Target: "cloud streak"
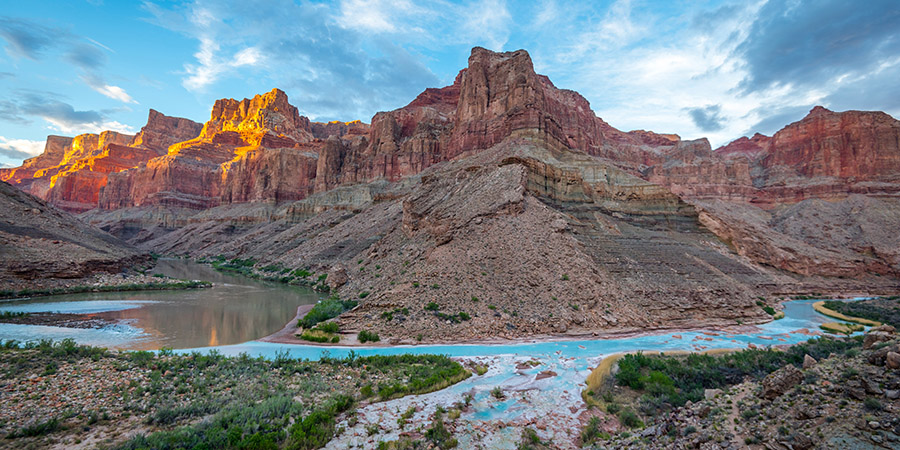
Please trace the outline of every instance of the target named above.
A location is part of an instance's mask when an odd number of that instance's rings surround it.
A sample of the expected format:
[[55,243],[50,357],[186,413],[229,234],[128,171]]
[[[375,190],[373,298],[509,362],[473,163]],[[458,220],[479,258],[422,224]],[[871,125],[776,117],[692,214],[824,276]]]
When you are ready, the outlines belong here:
[[91,39],[74,34],[64,29],[47,27],[24,19],[1,17],[0,22],[0,36],[7,42],[6,53],[15,58],[23,57],[34,60],[39,60],[54,52],[61,54],[64,60],[84,71],[85,75],[80,78],[95,91],[109,98],[126,103],[137,103],[122,87],[107,84],[100,73],[107,60],[105,52],[111,49]]
[[51,124],[54,129],[68,134],[97,133],[106,130],[111,130],[126,133],[134,133],[133,128],[113,120],[108,119],[104,113],[92,110],[76,110],[72,105],[61,100],[57,94],[37,91],[16,91],[17,96],[12,100],[0,101],[0,119],[17,118],[17,123],[28,124],[27,117],[33,117],[42,119]]

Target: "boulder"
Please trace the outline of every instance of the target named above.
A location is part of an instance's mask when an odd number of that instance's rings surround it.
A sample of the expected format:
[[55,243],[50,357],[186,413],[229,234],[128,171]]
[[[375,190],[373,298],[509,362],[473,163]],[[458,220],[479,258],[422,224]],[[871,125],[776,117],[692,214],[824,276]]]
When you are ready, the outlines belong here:
[[887,332],[879,331],[871,331],[865,335],[863,343],[863,349],[866,350],[870,349],[876,344],[880,342],[887,342],[892,340],[892,334]]
[[804,360],[802,366],[804,370],[809,369],[813,367],[817,364],[817,360],[811,356],[807,354],[804,356]]
[[887,367],[892,369],[896,369],[900,368],[900,353],[894,352],[887,352],[885,363]]
[[762,389],[760,396],[765,399],[772,400],[782,395],[802,381],[802,372],[793,365],[788,365],[768,375],[762,382]]
[[327,285],[332,289],[330,290],[335,290],[339,288],[348,282],[349,278],[345,267],[341,265],[336,265],[331,267],[327,273],[326,281]]

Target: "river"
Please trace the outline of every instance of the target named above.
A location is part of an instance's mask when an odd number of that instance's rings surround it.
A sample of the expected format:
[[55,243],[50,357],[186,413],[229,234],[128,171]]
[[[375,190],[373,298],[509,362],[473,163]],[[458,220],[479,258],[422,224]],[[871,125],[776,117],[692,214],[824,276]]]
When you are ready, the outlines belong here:
[[39,313],[44,312],[83,314],[88,318],[112,321],[112,325],[94,329],[0,323],[0,340],[12,339],[25,341],[48,338],[56,340],[72,338],[80,343],[118,349],[147,350],[169,347],[178,349],[237,344],[260,338],[278,331],[295,316],[298,306],[315,303],[323,295],[306,288],[256,280],[243,276],[218,272],[208,266],[180,259],[160,259],[152,271],[174,278],[211,281],[215,286],[205,289],[91,293],[43,297],[0,304],[0,311]]
[[[215,350],[226,355],[246,354],[271,358],[282,355],[315,360],[325,354],[340,358],[353,352],[359,355],[421,353],[445,354],[488,366],[488,371],[434,393],[363,405],[351,423],[345,420],[339,425],[347,429],[326,448],[371,447],[376,444],[365,428],[377,424],[385,429],[378,440],[398,439],[402,430],[393,426],[402,411],[417,407],[413,423],[426,423],[437,407],[448,408],[470,395],[473,406],[460,417],[460,448],[516,448],[522,426],[535,427],[562,448],[572,447],[587,412],[581,397],[587,375],[607,355],[635,351],[701,351],[710,349],[758,347],[802,342],[819,333],[819,325],[834,320],[814,312],[811,300],[786,302],[784,319],[753,327],[745,326],[738,332],[704,330],[659,333],[617,338],[488,345],[467,344],[378,347],[324,347],[299,344],[288,345],[256,341],[281,329],[295,314],[297,306],[316,302],[321,295],[307,289],[253,280],[242,276],[222,274],[206,266],[186,261],[161,259],[154,271],[177,278],[213,281],[214,288],[184,291],[163,291],[66,295],[3,303],[0,311],[51,312],[82,313],[114,321],[113,325],[97,329],[80,329],[27,325],[0,324],[0,340],[15,339],[21,341],[45,338],[60,339],[70,337],[81,343],[124,349],[156,349],[170,346],[180,353]],[[509,394],[500,401],[490,394],[497,386]],[[531,360],[538,365],[526,368],[519,363]],[[538,372],[553,373],[547,378],[537,379]]]

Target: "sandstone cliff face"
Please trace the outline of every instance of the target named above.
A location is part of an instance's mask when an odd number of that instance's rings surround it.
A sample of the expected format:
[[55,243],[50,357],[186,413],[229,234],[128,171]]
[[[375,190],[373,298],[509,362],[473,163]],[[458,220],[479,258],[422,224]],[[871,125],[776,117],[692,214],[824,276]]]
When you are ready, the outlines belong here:
[[816,106],[804,119],[786,126],[770,138],[759,134],[749,138],[741,138],[715,151],[700,155],[693,155],[677,152],[667,155],[666,160],[648,169],[645,173],[648,180],[664,185],[686,198],[712,199],[723,198],[756,204],[769,208],[785,203],[794,203],[813,198],[841,198],[853,193],[890,195],[900,192],[900,122],[882,112],[849,111],[840,113]]
[[[406,107],[374,115],[371,126],[358,122],[311,123],[299,115],[280,89],[242,101],[227,99],[217,101],[199,137],[173,145],[169,155],[144,167],[111,177],[113,181],[100,197],[101,208],[114,208],[164,203],[199,208],[250,200],[280,201],[300,198],[340,186],[383,179],[393,182],[418,173],[433,165],[489,148],[512,136],[527,136],[561,148],[576,148],[592,155],[613,158],[631,170],[657,163],[670,149],[709,147],[707,141],[683,142],[677,136],[641,131],[626,133],[616,130],[594,115],[587,101],[576,92],[557,89],[548,78],[535,73],[527,51],[497,53],[475,47],[469,59],[469,66],[462,70],[452,85],[439,89],[427,89]],[[301,180],[285,180],[282,175],[291,173],[290,166]],[[299,152],[269,152],[265,149],[303,149]],[[181,187],[178,180],[189,176],[196,178]],[[163,181],[147,185],[149,179]]]
[[24,161],[22,166],[17,168],[5,169],[0,169],[0,181],[4,181],[17,186],[21,190],[28,192],[31,190],[31,184],[36,181],[35,174],[40,171],[59,165],[65,156],[66,150],[71,147],[73,138],[52,135],[47,137],[44,150],[42,154]]
[[183,118],[167,116],[151,108],[147,123],[135,137],[130,146],[163,151],[167,150],[172,144],[192,139],[198,136],[202,129],[202,124]]
[[[289,104],[286,94],[277,88],[267,93],[243,100],[225,99],[217,101],[212,110],[211,115],[197,137],[170,145],[167,154],[152,159],[131,170],[113,175],[101,192],[99,202],[101,208],[110,209],[146,205],[166,205],[202,209],[226,203],[262,200],[279,201],[302,199],[314,190],[318,151],[323,144],[314,138],[309,120],[299,115],[297,108]],[[349,133],[351,126],[356,133],[364,126],[351,124],[345,128],[333,127],[332,131]]]
[[43,154],[24,163],[22,167],[1,174],[6,180],[19,188],[70,212],[83,212],[97,207],[99,202],[99,192],[106,185],[109,174],[129,169],[164,153],[169,145],[197,136],[202,126],[187,119],[166,116],[154,110],[150,110],[147,125],[135,136],[108,131],[98,134],[85,134],[70,138],[49,136]]

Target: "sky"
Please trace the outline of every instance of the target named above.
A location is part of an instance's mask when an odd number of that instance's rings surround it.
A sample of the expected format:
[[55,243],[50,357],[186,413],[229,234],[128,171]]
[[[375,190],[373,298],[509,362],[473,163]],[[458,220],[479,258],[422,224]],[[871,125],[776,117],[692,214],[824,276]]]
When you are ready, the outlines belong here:
[[843,1],[839,0],[662,0],[557,1],[344,0],[336,1],[256,0],[129,1],[124,0],[0,1],[0,166],[14,166],[42,151],[47,134],[74,135],[105,130],[135,133],[146,123],[149,108],[204,123],[216,98],[248,98],[278,86],[302,114],[315,121],[370,119],[377,112],[403,107],[425,88],[450,85],[475,45],[498,51],[528,49],[538,73],[547,74],[557,87],[579,91],[590,103],[596,114],[618,129],[676,133],[685,139],[708,138],[715,147],[756,131],[769,135],[804,116],[816,104],[835,110],[881,110],[900,118],[900,2],[894,0]]

